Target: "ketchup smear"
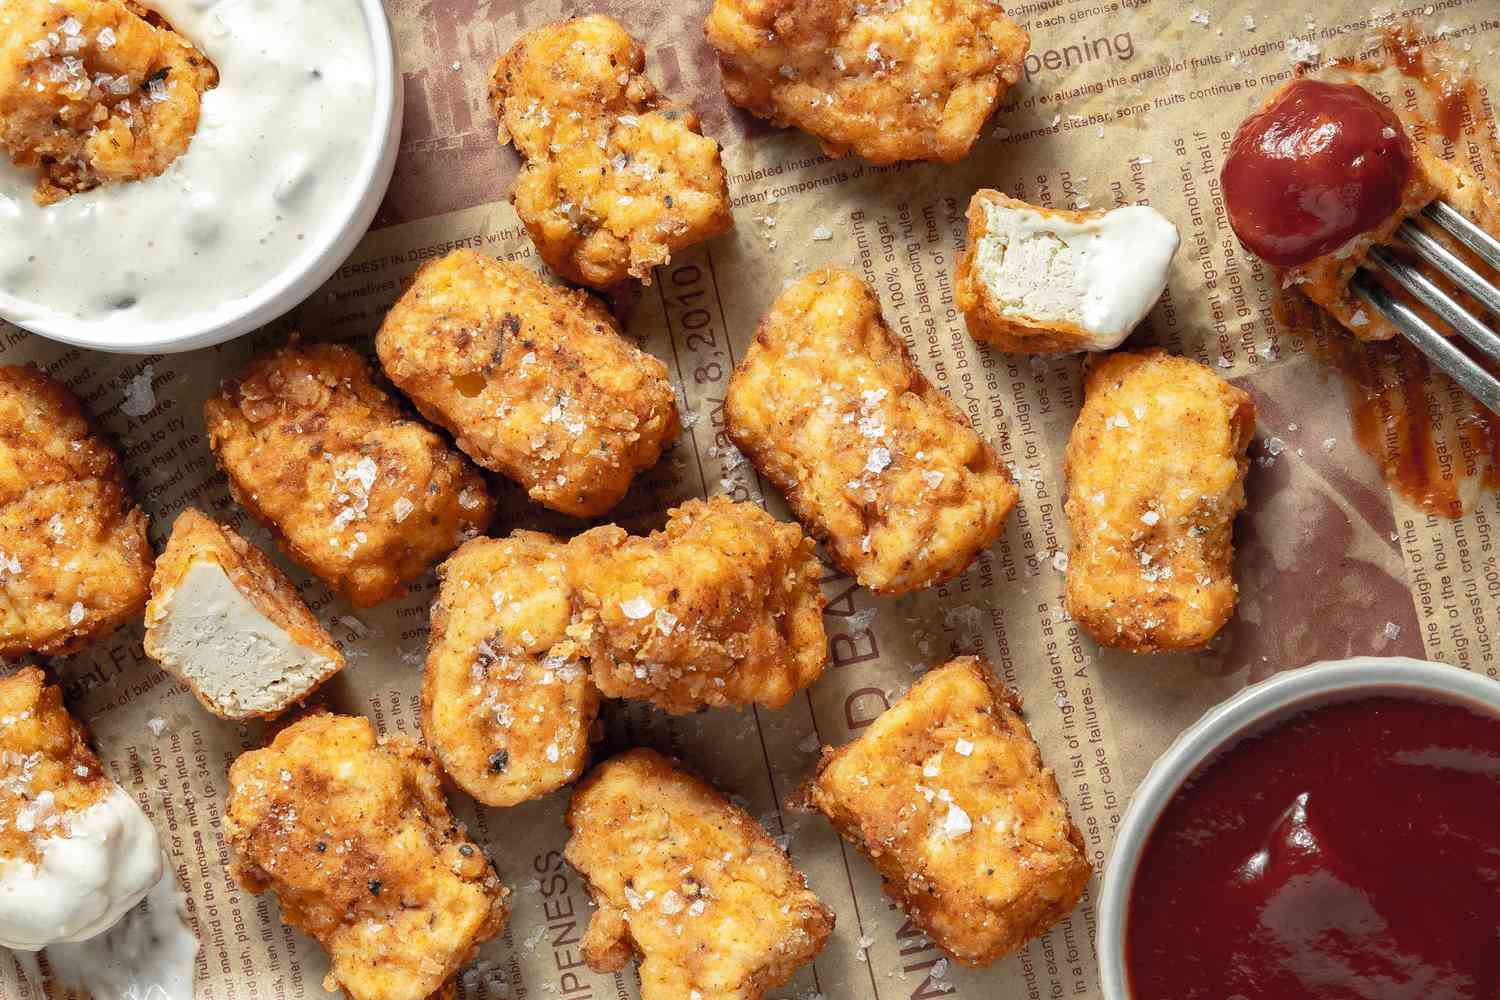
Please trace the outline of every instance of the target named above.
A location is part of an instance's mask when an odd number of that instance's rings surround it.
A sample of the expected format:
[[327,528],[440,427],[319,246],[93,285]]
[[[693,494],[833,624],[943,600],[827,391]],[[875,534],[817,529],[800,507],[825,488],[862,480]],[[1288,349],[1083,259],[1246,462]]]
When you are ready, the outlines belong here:
[[1148,839],[1132,889],[1126,926],[1126,948],[1132,1000],[1367,1000],[1494,1000],[1500,996],[1500,719],[1450,704],[1382,697],[1314,708],[1235,745],[1175,795]]
[[1220,174],[1230,223],[1244,247],[1275,266],[1296,266],[1333,250],[1351,238],[1378,226],[1399,208],[1411,169],[1412,153],[1400,119],[1369,92],[1355,85],[1296,79],[1274,94],[1265,108],[1245,120],[1238,129]]

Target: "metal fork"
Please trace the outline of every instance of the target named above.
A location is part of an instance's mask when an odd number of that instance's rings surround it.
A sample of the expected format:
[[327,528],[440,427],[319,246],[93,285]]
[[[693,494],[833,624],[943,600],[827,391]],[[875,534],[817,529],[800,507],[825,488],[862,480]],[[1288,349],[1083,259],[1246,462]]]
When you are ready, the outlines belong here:
[[[1378,269],[1396,281],[1487,358],[1500,366],[1500,336],[1450,295],[1421,270],[1395,255],[1388,247],[1376,245],[1369,251],[1366,267],[1357,272],[1352,284],[1354,291],[1396,327],[1424,355],[1490,410],[1500,414],[1500,380],[1491,374],[1416,311],[1378,282],[1368,268]],[[1408,220],[1397,229],[1395,237],[1485,307],[1491,315],[1500,319],[1500,290],[1450,249]],[[1445,202],[1438,199],[1423,209],[1423,216],[1460,241],[1496,271],[1500,273],[1500,241]]]

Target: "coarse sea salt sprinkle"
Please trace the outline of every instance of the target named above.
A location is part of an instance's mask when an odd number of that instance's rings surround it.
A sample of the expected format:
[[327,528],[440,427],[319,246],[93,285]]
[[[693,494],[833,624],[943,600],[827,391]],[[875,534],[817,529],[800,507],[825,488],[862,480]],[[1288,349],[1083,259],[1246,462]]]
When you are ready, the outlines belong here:
[[973,827],[969,816],[958,804],[950,804],[949,809],[944,819],[944,831],[949,838],[954,839],[961,837],[969,833]]
[[641,620],[651,615],[654,610],[653,605],[643,597],[637,596],[620,603],[620,611],[628,618],[632,620]]

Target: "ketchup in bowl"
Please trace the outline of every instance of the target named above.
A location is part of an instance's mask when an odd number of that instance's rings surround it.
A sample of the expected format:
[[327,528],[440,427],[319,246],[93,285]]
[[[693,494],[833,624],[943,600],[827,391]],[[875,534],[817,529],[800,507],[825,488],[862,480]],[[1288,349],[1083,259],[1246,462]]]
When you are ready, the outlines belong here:
[[1457,705],[1394,697],[1374,697],[1310,709],[1232,747],[1175,794],[1148,838],[1134,878],[1125,926],[1125,948],[1131,1000],[1492,1000],[1500,996],[1500,720]]
[[1335,249],[1349,239],[1378,225],[1398,209],[1412,165],[1412,151],[1400,120],[1376,98],[1359,86],[1300,79],[1287,83],[1262,110],[1244,120],[1233,139],[1221,176],[1230,223],[1244,247],[1276,266],[1296,266]]

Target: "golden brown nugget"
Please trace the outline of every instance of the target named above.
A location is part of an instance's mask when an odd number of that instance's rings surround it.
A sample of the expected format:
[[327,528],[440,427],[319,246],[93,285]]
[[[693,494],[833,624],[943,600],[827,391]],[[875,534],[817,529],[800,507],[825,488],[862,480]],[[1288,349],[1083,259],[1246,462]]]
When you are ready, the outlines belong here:
[[618,526],[599,527],[575,538],[568,547],[581,627],[574,632],[586,641],[595,683],[606,696],[648,700],[665,711],[681,714],[712,706],[759,704],[777,709],[820,676],[828,656],[821,614],[826,602],[819,585],[821,570],[813,545],[797,525],[778,522],[756,505],[716,498],[690,501],[668,512],[666,527],[646,537],[630,536]]
[[494,508],[479,472],[426,426],[405,417],[395,400],[375,383],[369,365],[351,348],[335,344],[294,343],[256,358],[204,404],[209,441],[237,502],[273,530],[287,554],[359,607],[372,607],[392,596],[444,554],[487,528]]
[[0,679],[0,946],[32,952],[52,944],[86,940],[109,929],[161,879],[163,856],[157,833],[135,800],[109,778],[89,746],[85,729],[64,708],[58,687],[48,685],[42,670],[26,666]]
[[989,444],[974,432],[964,414],[920,373],[900,340],[883,321],[876,292],[852,274],[835,269],[814,272],[789,287],[773,305],[732,376],[725,403],[727,431],[758,471],[786,494],[789,505],[805,527],[827,543],[835,560],[867,587],[882,593],[901,593],[937,584],[958,574],[999,535],[1019,493]]
[[191,690],[209,712],[229,720],[276,716],[305,698],[345,666],[345,658],[293,585],[265,554],[230,529],[191,507],[176,517],[168,543],[156,565],[146,612],[145,651]]
[[451,994],[450,980],[484,942],[499,933],[507,919],[506,890],[481,850],[451,816],[433,763],[422,745],[400,734],[378,740],[367,719],[322,713],[307,717],[282,730],[268,747],[241,755],[230,768],[225,831],[236,856],[230,870],[246,891],[275,893],[284,922],[313,936],[329,954],[332,966],[322,988],[343,990],[353,1000],[418,1000]]
[[463,790],[487,805],[508,806],[544,795],[576,779],[588,764],[591,732],[601,700],[578,644],[566,633],[573,620],[573,592],[567,578],[567,549],[559,539],[537,532],[517,531],[504,540],[478,539],[468,542],[439,567],[440,592],[432,608],[431,631],[422,699],[422,730],[442,768]]
[[717,142],[700,134],[697,115],[688,107],[667,101],[644,74],[644,52],[617,21],[602,14],[551,23],[523,35],[493,68],[489,92],[502,143],[513,142],[524,160],[512,200],[543,260],[570,281],[602,288],[634,276],[649,284],[652,267],[668,263],[671,254],[727,230],[732,223],[727,185]]
[[123,471],[116,452],[92,430],[76,397],[34,367],[0,366],[0,656],[13,657],[29,651],[53,656],[76,651],[137,616],[146,603],[153,564],[145,515],[128,499]]
[[834,914],[808,890],[805,879],[759,825],[710,786],[649,749],[635,749],[596,767],[575,790],[566,818],[571,832],[564,856],[583,876],[597,908],[583,942],[584,959],[599,972],[618,971],[633,956],[640,958],[641,1000],[758,1000],[818,954],[834,926]]
[[890,0],[878,4],[857,0],[717,0],[704,25],[708,41],[717,51],[728,99],[779,126],[795,126],[815,136],[829,157],[852,152],[874,163],[913,160],[955,161],[965,157],[1005,92],[1019,80],[1029,41],[1027,34],[991,0]]
[[98,185],[156,176],[187,150],[198,124],[202,94],[219,82],[215,68],[192,44],[170,28],[158,14],[127,0],[5,0],[0,5],[0,144],[18,166],[39,169],[34,199],[43,206]]
[[460,249],[419,269],[413,284],[386,317],[376,341],[381,364],[394,384],[414,401],[421,413],[452,432],[458,446],[479,464],[523,484],[532,499],[552,509],[581,517],[601,516],[622,498],[636,473],[654,464],[680,431],[674,393],[664,364],[626,340],[605,306],[587,293],[550,287],[528,269]]
[[1039,750],[1019,712],[1020,701],[994,679],[985,661],[962,656],[930,671],[855,740],[836,751],[825,747],[817,775],[800,794],[871,860],[882,876],[886,891],[945,952],[966,965],[983,966],[1013,951],[1067,915],[1078,902],[1091,875],[1081,833],[1071,821],[1052,771],[1044,767]]
[[1232,576],[1232,525],[1245,503],[1244,480],[1248,468],[1247,449],[1255,428],[1255,407],[1247,393],[1226,383],[1200,363],[1158,351],[1097,356],[1085,379],[1085,402],[1072,431],[1064,458],[1069,494],[1064,508],[1073,534],[1067,573],[1067,602],[1070,615],[1102,645],[1139,652],[1198,648],[1209,641],[1233,613],[1238,592]]

